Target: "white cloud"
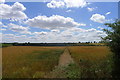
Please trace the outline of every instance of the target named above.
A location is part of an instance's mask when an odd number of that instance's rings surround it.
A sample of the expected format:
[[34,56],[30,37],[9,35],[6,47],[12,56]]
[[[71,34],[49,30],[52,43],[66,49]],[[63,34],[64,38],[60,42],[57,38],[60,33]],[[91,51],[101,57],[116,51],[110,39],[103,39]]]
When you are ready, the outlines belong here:
[[15,32],[18,32],[22,34],[30,34],[32,33],[27,30],[30,28],[21,26],[11,23],[7,26],[11,27],[9,29]]
[[47,7],[52,8],[57,8],[64,7],[65,3],[61,1],[57,1],[53,0],[51,2],[47,4]]
[[0,31],[6,31],[7,26],[5,26],[1,21],[0,23]]
[[51,31],[51,32],[58,33],[60,32],[60,30],[54,29],[52,30]]
[[89,19],[95,22],[102,23],[104,23],[106,20],[104,15],[98,14],[93,14],[91,18]]
[[67,17],[56,15],[54,15],[49,17],[45,16],[38,16],[31,19],[28,19],[25,23],[29,25],[29,26],[36,27],[44,29],[62,29],[69,28],[77,26],[86,26],[86,24],[75,22],[74,19],[70,18],[71,17]]
[[23,4],[22,4],[18,2],[17,2],[12,5],[11,6],[6,4],[0,4],[0,17],[3,19],[10,19],[15,20],[26,19],[27,17],[25,13],[24,12],[26,9]]
[[[76,27],[72,28],[71,28],[63,31],[58,34],[57,33],[57,37],[56,34],[48,33],[47,37],[46,35],[46,39],[49,43],[50,41],[59,42],[76,42],[83,41],[81,42],[90,41],[95,41],[93,40],[98,41],[102,40],[101,39],[100,37],[103,37],[107,35],[104,33],[104,32],[93,28],[89,29],[75,28]],[[51,39],[53,40],[50,40]]]
[[32,34],[41,35],[46,35],[48,33],[43,31],[41,32],[35,32]]
[[71,12],[73,10],[68,10],[65,12]]
[[66,6],[67,8],[74,7],[78,7],[76,8],[81,7],[82,8],[86,6],[87,4],[88,3],[84,0],[64,0],[65,4],[66,2]]
[[7,28],[7,26],[5,26],[1,21],[0,23],[0,27],[3,28]]
[[4,3],[6,1],[4,0],[0,0],[0,3]]
[[84,0],[62,0],[56,1],[58,0],[52,0],[51,2],[47,4],[47,7],[52,8],[59,8],[63,7],[70,8],[76,7],[77,8],[81,7],[82,8],[88,5],[88,3]]
[[91,41],[99,41],[102,39],[99,37],[105,37],[106,35],[103,31],[92,28],[90,29],[85,29],[79,28],[73,27],[75,28],[70,28],[63,31],[58,32],[60,33],[53,32],[55,31],[47,32],[43,32],[45,31],[39,32],[33,32],[31,36],[22,35],[12,34],[3,34],[3,41],[8,42],[6,41],[10,42],[8,41],[15,42],[15,41],[22,42],[40,42],[38,43],[43,42],[41,43],[46,42],[58,42],[56,43],[63,42],[77,42],[82,41],[80,42]]
[[13,42],[28,42],[29,41],[29,37],[25,36],[27,35],[23,35],[11,34],[2,34],[2,42],[8,42],[6,43]]
[[87,10],[91,12],[97,9],[97,7],[87,7]]
[[96,29],[92,28],[85,31],[87,32],[91,32],[98,31]]
[[0,25],[2,25],[2,22],[0,22]]
[[0,31],[6,31],[6,29],[4,29],[0,28]]
[[22,4],[18,2],[14,3],[12,6],[12,10],[15,11],[22,11],[26,10],[26,9],[23,4]]
[[108,15],[112,13],[111,12],[108,12],[104,15]]
[[[107,35],[102,31],[93,28],[90,29],[82,29],[82,28],[72,28],[64,31],[60,35],[62,36],[60,38],[63,39],[65,41],[69,42],[70,41],[70,42],[78,42],[79,41],[85,42],[85,41],[94,41],[95,40],[95,41],[100,41],[101,39],[100,37],[105,37]],[[61,40],[62,41],[62,40]],[[70,40],[71,40],[71,41]]]
[[87,7],[88,11],[92,12],[93,10],[94,12],[95,8],[92,8],[88,7],[88,9]]
[[102,30],[105,29],[99,26],[97,28]]

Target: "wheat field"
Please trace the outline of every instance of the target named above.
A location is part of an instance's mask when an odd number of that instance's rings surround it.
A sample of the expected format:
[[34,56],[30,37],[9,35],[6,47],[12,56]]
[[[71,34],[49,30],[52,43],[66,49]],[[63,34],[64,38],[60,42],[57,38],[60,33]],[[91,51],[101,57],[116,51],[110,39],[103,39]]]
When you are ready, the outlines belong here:
[[[108,47],[104,46],[76,46],[58,47],[43,47],[37,46],[39,47],[33,46],[13,46],[9,47],[6,47],[2,48],[2,72],[3,78],[44,78],[45,75],[49,75],[49,72],[55,69],[55,68],[58,64],[60,55],[63,53],[66,48],[68,49],[70,54],[74,61],[76,65],[70,68],[65,68],[67,69],[65,70],[69,72],[66,77],[69,75],[69,77],[76,77],[77,75],[77,78],[101,78],[108,77],[112,76],[110,75],[112,67],[111,68],[112,63],[111,56],[112,53],[110,51]],[[78,68],[80,69],[73,69],[74,67]],[[62,73],[58,74],[61,75]]]
[[54,69],[54,67],[58,65],[58,62],[60,54],[63,53],[64,49],[64,47],[42,47],[26,46],[10,46],[12,47],[7,47],[2,49],[2,64],[3,70],[2,68],[3,78],[35,78],[40,77],[38,78],[42,77],[42,79],[44,75],[53,69]]
[[81,72],[80,70],[81,74],[80,77],[85,78],[102,78],[109,77],[109,78],[111,77],[112,65],[113,64],[112,61],[112,54],[109,48],[105,46],[73,46],[69,47],[69,50],[71,55],[74,60],[79,66],[81,70]]

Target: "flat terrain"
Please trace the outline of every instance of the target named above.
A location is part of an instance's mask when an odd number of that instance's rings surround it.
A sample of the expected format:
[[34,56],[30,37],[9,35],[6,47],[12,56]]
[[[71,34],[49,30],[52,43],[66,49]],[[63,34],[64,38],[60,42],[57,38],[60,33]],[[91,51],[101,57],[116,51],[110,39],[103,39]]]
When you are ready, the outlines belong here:
[[3,78],[68,78],[66,77],[73,78],[87,78],[110,77],[111,67],[111,59],[110,57],[111,53],[108,47],[102,46],[77,46],[59,47],[44,47],[26,46],[12,46],[10,47],[6,47],[1,49],[3,50],[2,54],[3,74]]
[[110,73],[111,75],[112,65],[112,61],[111,57],[112,53],[110,51],[108,47],[104,46],[70,46],[72,47],[68,47],[68,48],[73,59],[79,66],[81,70],[80,69],[81,75],[81,77],[86,78],[91,78],[89,77],[93,78],[97,78],[95,77],[100,78],[107,77],[111,77]]
[[63,51],[65,52],[60,56],[59,61],[59,65],[57,66],[66,66],[70,64],[70,63],[74,63],[74,62],[67,48]]
[[2,58],[3,62],[2,60],[3,67],[2,71],[3,73],[3,77],[8,78],[35,78],[42,77],[47,73],[53,69],[54,69],[54,67],[58,65],[59,58],[62,53],[63,53],[64,49],[64,47],[41,47],[25,46],[12,46],[10,47],[6,47],[2,49]]
[[68,47],[69,51],[70,51],[71,55],[74,59],[75,61],[79,62],[79,60],[87,60],[95,62],[95,61],[100,60],[106,58],[106,56],[110,54],[110,51],[108,47],[104,46],[70,46],[72,47]]
[[58,66],[56,66],[54,70],[53,70],[47,75],[45,75],[45,78],[66,78],[67,76],[68,70],[67,72],[68,69],[66,68],[68,68],[70,64],[74,64],[74,62],[67,48],[66,47],[63,53],[63,55],[62,53],[59,59],[59,63]]

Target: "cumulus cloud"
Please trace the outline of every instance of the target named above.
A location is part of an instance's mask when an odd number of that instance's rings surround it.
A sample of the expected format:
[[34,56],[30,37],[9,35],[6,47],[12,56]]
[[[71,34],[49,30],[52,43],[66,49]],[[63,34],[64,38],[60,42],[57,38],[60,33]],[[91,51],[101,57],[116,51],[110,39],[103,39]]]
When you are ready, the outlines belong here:
[[58,0],[60,1],[56,0],[52,0],[51,2],[47,4],[47,7],[52,8],[59,8],[63,7],[70,8],[76,7],[77,8],[81,7],[82,8],[88,5],[88,3],[84,0]]
[[108,15],[112,13],[111,12],[108,12],[104,15]]
[[32,34],[39,35],[47,35],[47,32],[41,31],[43,32],[35,32]]
[[61,30],[54,29],[50,31],[52,32],[59,33],[60,31]]
[[91,18],[89,19],[95,22],[102,23],[104,23],[106,20],[104,15],[98,14],[93,14]]
[[58,8],[66,6],[65,5],[65,3],[61,1],[57,1],[53,0],[51,2],[47,4],[47,7],[52,8]]
[[12,5],[11,6],[6,4],[0,4],[0,17],[3,19],[8,19],[15,20],[26,19],[27,17],[25,13],[24,12],[26,9],[23,4],[22,4],[18,2],[17,2]]
[[15,42],[28,42],[30,40],[28,36],[24,35],[12,34],[2,34],[2,42],[8,42],[6,43]]
[[46,29],[62,29],[69,28],[77,26],[86,26],[86,24],[75,22],[74,19],[70,18],[71,17],[67,17],[56,15],[54,15],[49,17],[45,16],[38,16],[31,19],[28,19],[25,23],[29,25],[29,26],[41,28]]
[[47,36],[48,37],[49,35],[50,38],[48,38],[48,40],[50,42],[50,40],[49,39],[51,39],[51,37],[53,41],[56,42],[75,42],[82,41],[80,42],[89,41],[95,41],[93,40],[98,41],[102,40],[101,39],[100,37],[103,37],[107,35],[102,31],[98,30],[94,28],[89,29],[85,29],[74,27],[75,28],[71,28],[63,31],[58,34],[57,35],[56,37],[55,34],[51,34],[50,32]]
[[30,34],[32,33],[27,30],[30,28],[21,26],[11,23],[9,25],[10,28],[9,29],[15,32],[18,32],[22,34]]
[[[101,40],[101,37],[105,37],[106,35],[103,31],[101,31],[94,28],[91,28],[91,29],[82,29],[82,28],[71,28],[64,31],[63,32],[61,32],[60,37],[61,39],[63,39],[63,41],[67,41],[68,42],[70,41],[70,42],[78,42],[78,41],[84,42],[84,41],[94,41],[95,40],[95,41],[100,41]],[[61,37],[62,37],[62,38]],[[62,40],[61,40],[62,41]]]
[[5,26],[1,21],[0,23],[0,31],[6,31],[7,26]]
[[57,42],[55,43],[64,42],[77,42],[82,41],[80,42],[91,41],[99,41],[102,39],[99,37],[105,37],[106,35],[106,33],[100,30],[94,29],[96,28],[85,29],[74,27],[75,28],[70,28],[63,31],[59,31],[59,32],[58,34],[57,30],[53,30],[49,32],[43,32],[45,31],[38,32],[34,32],[30,35],[32,36],[28,36],[24,34],[25,35],[11,34],[3,34],[3,41],[10,42],[8,41],[15,42],[13,41],[22,42],[27,42],[25,41],[30,42],[39,42],[37,43],[43,42],[41,43],[46,42]]
[[88,11],[92,12],[93,10],[94,12],[95,8],[92,8],[88,7],[88,9],[87,7]]

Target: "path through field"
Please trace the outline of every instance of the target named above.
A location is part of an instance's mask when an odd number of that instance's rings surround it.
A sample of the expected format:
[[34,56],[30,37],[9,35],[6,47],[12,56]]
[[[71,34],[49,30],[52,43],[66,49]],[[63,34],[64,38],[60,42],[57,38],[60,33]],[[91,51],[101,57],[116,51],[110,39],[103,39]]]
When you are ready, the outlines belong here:
[[66,48],[64,52],[60,57],[59,61],[59,65],[57,66],[64,66],[62,67],[69,65],[71,63],[73,63],[73,60],[67,48]]
[[65,69],[69,64],[74,63],[74,62],[70,54],[68,49],[67,48],[63,51],[65,52],[60,56],[59,61],[59,63],[57,67],[47,75],[46,74],[45,78],[65,78],[66,76],[65,77],[66,72],[65,74]]

